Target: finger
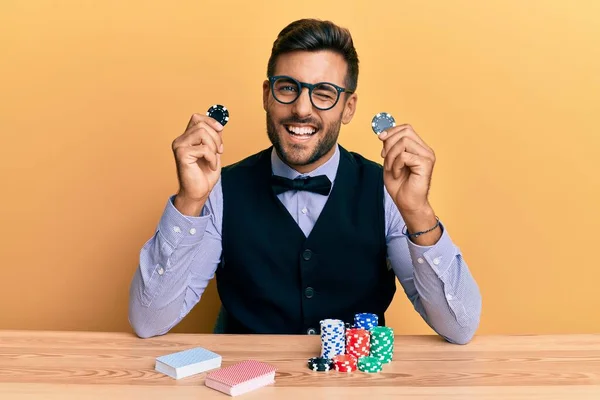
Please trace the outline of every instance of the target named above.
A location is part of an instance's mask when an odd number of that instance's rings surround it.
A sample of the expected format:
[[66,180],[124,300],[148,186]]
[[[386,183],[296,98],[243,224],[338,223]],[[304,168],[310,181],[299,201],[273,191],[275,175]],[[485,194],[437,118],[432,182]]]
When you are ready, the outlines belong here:
[[403,128],[405,129],[390,131],[387,136],[383,142],[382,157],[386,157],[389,150],[401,139],[408,134],[408,128]]
[[433,153],[431,149],[425,145],[411,129],[407,127],[402,130],[390,134],[383,144],[382,157],[385,157],[392,147],[394,147],[397,143],[405,138],[409,138],[427,151],[433,159]]
[[426,149],[431,153],[432,157],[434,157],[434,153],[432,148],[428,146],[418,134],[414,131],[410,125],[401,125],[400,127],[396,127],[390,130],[388,134],[383,141],[386,149],[392,146],[395,141],[401,139],[397,135],[405,136],[409,136]]
[[223,147],[223,143],[221,135],[217,133],[214,129],[204,122],[200,122],[193,128],[185,133],[179,142],[179,146],[188,146],[204,144],[208,145],[216,152],[222,152]]
[[422,146],[418,143],[412,138],[407,136],[404,136],[394,144],[394,146],[390,148],[385,156],[384,165],[385,170],[391,170],[394,161],[402,152],[406,152],[414,154],[421,156],[425,158],[430,158],[430,154],[427,149]]
[[217,121],[215,119],[203,114],[196,113],[192,115],[192,116],[186,128],[186,131],[193,127],[201,122],[205,122],[215,130],[219,132],[223,130],[224,127]]
[[217,170],[221,168],[221,155],[222,154],[218,153],[216,155],[217,162],[216,160],[216,166]]
[[210,165],[211,169],[215,169],[217,165],[216,160],[216,154],[209,148],[205,145],[196,145],[194,146],[188,146],[180,147],[175,150],[175,154],[176,158],[180,163],[185,164],[192,164],[197,163],[204,160]]
[[214,171],[218,170],[219,163],[217,159],[217,153],[211,150],[208,146],[204,145],[196,145],[194,146],[190,146],[187,150],[187,155],[189,160],[195,158],[195,162],[199,162],[203,160],[207,161],[210,168]]
[[186,131],[192,128],[198,124],[204,122],[210,125],[214,129],[219,132],[223,130],[223,126],[219,122],[212,118],[206,115],[196,113],[192,115],[192,116],[186,128]]
[[406,167],[417,167],[423,164],[425,159],[413,153],[404,152],[394,159],[391,167],[391,171],[394,178],[397,179],[401,176],[402,169]]
[[388,130],[381,133],[378,136],[384,143],[388,141],[392,136],[400,132],[407,131],[407,134],[412,137],[420,144],[431,152],[433,153],[433,151],[425,142],[415,131],[410,124],[401,124],[403,125],[398,125]]
[[[222,136],[215,131],[214,129],[204,122],[200,122],[196,127],[195,130],[190,131],[190,135],[200,136],[202,142],[194,144],[207,144],[216,152],[222,152],[222,144],[223,146]],[[196,137],[195,141],[199,140]]]
[[200,130],[198,131],[197,131],[196,135],[200,137],[200,143],[205,145],[209,147],[212,152],[217,153],[218,153],[218,147],[221,145],[217,145],[214,138],[205,130]]

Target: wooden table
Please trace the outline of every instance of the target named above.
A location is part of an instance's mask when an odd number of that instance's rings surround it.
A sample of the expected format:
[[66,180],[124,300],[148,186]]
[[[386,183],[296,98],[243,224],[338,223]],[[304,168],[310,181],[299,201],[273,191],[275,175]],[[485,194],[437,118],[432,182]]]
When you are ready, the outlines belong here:
[[514,336],[478,336],[470,344],[463,346],[449,344],[435,336],[396,336],[394,361],[377,374],[356,373],[314,372],[305,367],[307,359],[320,353],[320,336],[251,336],[172,334],[150,339],[140,339],[125,333],[0,331],[0,399],[102,399],[107,400],[130,399],[226,399],[231,397],[203,386],[205,373],[178,380],[153,371],[155,357],[196,346],[205,347],[223,355],[223,366],[246,359],[257,359],[274,364],[278,368],[275,385],[240,396],[244,399],[366,399],[373,400],[397,398],[402,399],[462,400],[467,399],[554,399],[559,400],[600,399],[600,335]]

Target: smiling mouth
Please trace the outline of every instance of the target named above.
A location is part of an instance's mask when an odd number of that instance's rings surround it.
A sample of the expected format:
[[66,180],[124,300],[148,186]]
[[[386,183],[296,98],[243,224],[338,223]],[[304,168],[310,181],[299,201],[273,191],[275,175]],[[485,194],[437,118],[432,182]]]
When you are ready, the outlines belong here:
[[317,128],[310,126],[301,126],[289,125],[285,125],[285,127],[288,133],[294,136],[299,137],[309,137],[315,134],[318,130]]

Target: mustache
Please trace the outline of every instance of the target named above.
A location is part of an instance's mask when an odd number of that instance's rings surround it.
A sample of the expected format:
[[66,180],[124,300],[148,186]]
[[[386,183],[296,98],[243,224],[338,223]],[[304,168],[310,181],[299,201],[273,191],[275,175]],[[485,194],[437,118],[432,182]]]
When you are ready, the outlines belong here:
[[322,128],[321,124],[317,121],[313,119],[309,118],[305,119],[301,119],[296,117],[293,117],[282,120],[281,123],[283,125],[294,124],[306,124],[315,126],[316,128],[320,130]]

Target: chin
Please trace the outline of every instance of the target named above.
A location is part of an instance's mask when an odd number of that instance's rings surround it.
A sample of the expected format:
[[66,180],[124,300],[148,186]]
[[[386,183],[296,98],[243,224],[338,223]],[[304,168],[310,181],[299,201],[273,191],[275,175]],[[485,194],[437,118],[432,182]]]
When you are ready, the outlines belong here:
[[330,129],[324,131],[322,125],[313,121],[275,123],[267,112],[267,133],[270,140],[281,159],[287,164],[291,166],[307,166],[313,164],[327,154],[336,143],[339,126],[336,131]]
[[314,152],[314,148],[303,145],[291,144],[284,142],[283,146],[279,146],[279,149],[277,149],[283,161],[290,165],[301,166],[309,164],[311,160],[312,156]]

